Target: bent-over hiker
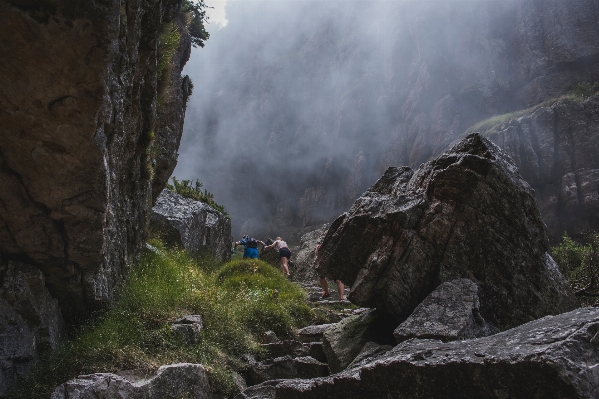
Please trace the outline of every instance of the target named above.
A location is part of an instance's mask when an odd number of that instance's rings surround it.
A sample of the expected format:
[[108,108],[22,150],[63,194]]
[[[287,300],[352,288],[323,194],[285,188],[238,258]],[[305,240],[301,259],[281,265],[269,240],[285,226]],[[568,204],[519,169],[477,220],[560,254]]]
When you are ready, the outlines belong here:
[[284,274],[286,278],[289,278],[290,276],[288,264],[292,255],[288,247],[287,242],[283,241],[281,237],[277,237],[275,241],[270,245],[264,246],[264,250],[271,249],[269,248],[274,248],[278,249],[279,254],[280,258],[281,268],[282,273]]
[[259,240],[252,238],[245,234],[240,241],[235,242],[235,248],[239,245],[243,245],[245,247],[244,251],[243,260],[248,258],[253,259],[258,259],[258,243],[265,247],[265,243]]
[[[321,275],[318,275],[318,279],[319,285],[323,288],[323,292],[320,299],[328,299],[332,297],[329,291],[328,284],[325,277]],[[335,280],[338,290],[339,300],[344,300],[344,290],[345,288],[343,283],[339,280]],[[319,250],[322,244],[318,244],[315,249],[315,258],[318,258]]]

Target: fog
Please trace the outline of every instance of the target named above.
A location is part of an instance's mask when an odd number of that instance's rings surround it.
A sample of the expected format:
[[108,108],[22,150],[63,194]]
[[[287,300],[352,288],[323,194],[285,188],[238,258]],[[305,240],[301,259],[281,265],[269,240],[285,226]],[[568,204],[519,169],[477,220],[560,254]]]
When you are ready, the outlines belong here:
[[210,26],[211,36],[203,49],[194,49],[184,72],[192,78],[195,88],[188,105],[178,166],[174,174],[177,178],[199,179],[232,216],[234,237],[247,233],[259,237],[283,235],[293,242],[310,227],[330,221],[349,208],[354,200],[376,181],[388,166],[406,164],[415,167],[443,149],[476,121],[518,106],[504,99],[514,85],[506,48],[510,33],[502,30],[502,25],[518,16],[511,10],[517,1],[230,1],[226,3],[226,27]]

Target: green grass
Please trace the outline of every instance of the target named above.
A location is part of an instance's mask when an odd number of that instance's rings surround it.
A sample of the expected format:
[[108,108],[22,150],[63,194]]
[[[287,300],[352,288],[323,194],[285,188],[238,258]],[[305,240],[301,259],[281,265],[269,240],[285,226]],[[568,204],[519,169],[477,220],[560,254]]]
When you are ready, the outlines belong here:
[[485,136],[488,136],[499,132],[503,124],[516,120],[521,117],[528,115],[543,107],[547,107],[551,106],[557,102],[563,100],[582,101],[586,98],[571,93],[561,97],[548,100],[529,108],[509,113],[498,115],[492,117],[477,123],[466,130],[462,135],[462,138],[472,133],[477,132]]
[[166,188],[184,197],[203,202],[207,204],[230,219],[230,217],[223,206],[215,202],[213,194],[204,189],[202,192],[202,184],[197,178],[194,183],[192,180],[179,180],[174,176],[170,177],[173,184],[166,183]]
[[599,303],[599,233],[595,232],[589,232],[575,240],[565,234],[560,244],[553,247],[551,251],[554,259],[559,266],[561,271],[568,281],[581,306],[597,306]]
[[156,72],[159,80],[163,78],[163,72],[169,73],[172,66],[172,61],[180,43],[181,36],[177,27],[173,21],[162,25],[158,35],[157,56],[157,68]]
[[[278,270],[259,260],[240,260],[221,265],[209,259],[193,259],[183,251],[165,249],[160,242],[153,241],[160,253],[147,252],[131,271],[113,307],[88,325],[44,363],[29,377],[19,383],[19,390],[11,397],[16,398],[49,397],[54,387],[80,374],[136,369],[149,373],[154,372],[160,365],[181,362],[201,363],[208,369],[217,389],[230,397],[234,391],[231,371],[243,367],[239,360],[244,353],[260,353],[260,338],[263,331],[272,330],[282,337],[290,334],[294,328],[309,324],[315,316],[306,303],[304,290],[286,280]],[[171,332],[168,322],[185,314],[201,314],[205,323],[199,344],[187,345]]]

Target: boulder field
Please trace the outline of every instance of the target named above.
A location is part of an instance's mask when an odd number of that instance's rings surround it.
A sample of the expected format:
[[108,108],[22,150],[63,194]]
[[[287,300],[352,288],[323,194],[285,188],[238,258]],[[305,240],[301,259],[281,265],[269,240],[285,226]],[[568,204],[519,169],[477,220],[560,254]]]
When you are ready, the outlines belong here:
[[[310,379],[271,380],[245,389],[235,399],[364,398],[372,397],[425,398],[596,398],[599,394],[599,350],[599,308],[574,309],[576,300],[548,251],[547,234],[537,209],[533,190],[520,176],[512,160],[496,145],[476,133],[454,144],[445,154],[413,171],[408,168],[390,168],[380,180],[357,200],[352,208],[333,223],[326,233],[317,264],[318,272],[351,284],[350,300],[361,305],[375,308],[322,327],[323,350],[332,375]],[[384,333],[389,330],[390,320],[395,320],[395,346],[388,345]]]
[[599,308],[583,308],[556,316],[548,316],[501,333],[487,337],[470,340],[444,343],[438,340],[416,339],[405,341],[386,353],[372,358],[340,373],[325,377],[307,380],[273,380],[247,389],[235,399],[356,399],[390,397],[415,399],[494,398],[524,399],[529,398],[549,398],[554,399],[576,398],[593,399],[599,396],[599,379],[596,366],[599,362],[598,338],[599,324]]

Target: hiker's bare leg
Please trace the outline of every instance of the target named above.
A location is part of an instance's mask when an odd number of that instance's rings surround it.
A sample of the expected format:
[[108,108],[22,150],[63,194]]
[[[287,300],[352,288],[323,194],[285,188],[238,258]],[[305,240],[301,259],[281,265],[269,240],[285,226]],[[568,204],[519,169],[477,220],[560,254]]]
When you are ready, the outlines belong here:
[[329,292],[328,288],[328,284],[326,280],[323,276],[318,276],[318,280],[319,284],[323,289],[325,294],[326,294]]
[[344,300],[344,285],[340,280],[336,280],[338,290],[339,300]]
[[281,270],[286,278],[288,278],[290,275],[288,267],[287,262],[288,261],[286,257],[282,257],[280,258],[281,262]]

